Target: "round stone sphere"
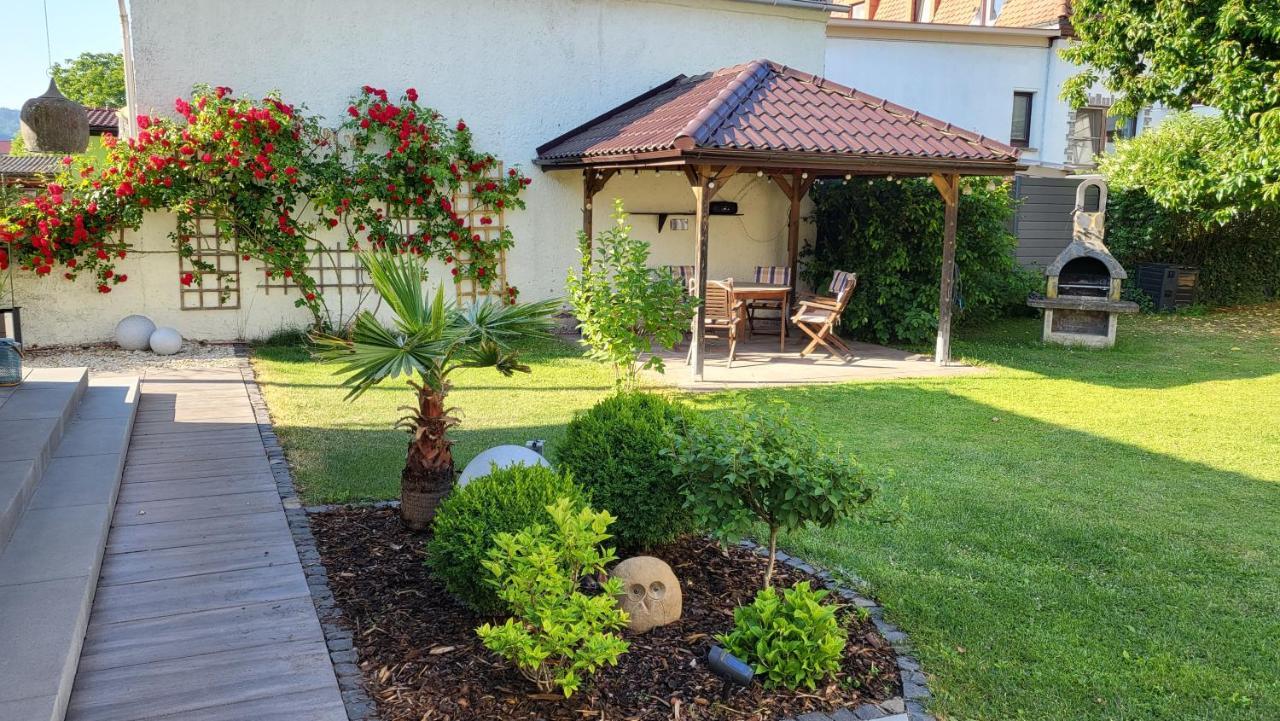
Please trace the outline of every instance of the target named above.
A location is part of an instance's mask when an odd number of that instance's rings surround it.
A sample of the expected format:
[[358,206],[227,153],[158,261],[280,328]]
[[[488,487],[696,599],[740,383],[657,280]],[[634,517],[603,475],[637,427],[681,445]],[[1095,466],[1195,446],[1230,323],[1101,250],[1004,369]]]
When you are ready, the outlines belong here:
[[489,475],[495,468],[504,468],[519,464],[530,466],[539,465],[551,467],[550,463],[540,454],[526,447],[513,445],[502,445],[485,450],[470,461],[463,470],[458,480],[458,486],[465,486],[471,479]]
[[158,355],[173,355],[181,350],[183,341],[181,334],[176,329],[169,327],[159,327],[151,335],[149,341],[151,350]]
[[134,314],[126,317],[119,322],[115,328],[114,337],[118,346],[126,350],[145,350],[149,348],[151,336],[156,329],[156,324],[146,316]]

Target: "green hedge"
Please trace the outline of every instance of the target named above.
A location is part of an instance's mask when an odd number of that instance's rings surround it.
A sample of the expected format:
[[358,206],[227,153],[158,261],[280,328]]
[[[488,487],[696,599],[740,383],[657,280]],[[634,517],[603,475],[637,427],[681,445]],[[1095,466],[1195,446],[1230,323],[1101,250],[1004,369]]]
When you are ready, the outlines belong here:
[[1136,279],[1136,266],[1143,262],[1166,262],[1199,267],[1199,303],[1212,306],[1246,304],[1274,300],[1280,292],[1280,210],[1275,199],[1249,185],[1224,183],[1223,179],[1232,175],[1239,156],[1239,135],[1222,117],[1187,112],[1170,115],[1155,128],[1118,143],[1114,151],[1101,157],[1099,168],[1111,184],[1105,233],[1108,247]]
[[[910,179],[897,182],[884,180],[820,183],[813,192],[817,230],[815,246],[807,252],[801,277],[812,287],[824,289],[836,269],[857,272],[860,281],[842,320],[844,332],[876,342],[927,343],[936,335],[944,206],[936,187],[927,179]],[[984,178],[964,179],[957,225],[957,266],[959,277],[957,317],[960,322],[986,320],[1011,312],[1024,313],[1027,293],[1044,285],[1041,278],[1020,268],[1013,257],[1017,241],[1008,229],[1015,205],[1006,184]]]
[[1106,222],[1106,243],[1111,251],[1130,273],[1131,283],[1137,279],[1137,264],[1145,262],[1164,262],[1196,266],[1200,269],[1198,303],[1211,306],[1242,305],[1280,299],[1280,209],[1270,206],[1241,211],[1224,225],[1207,218],[1202,212],[1169,210],[1154,202],[1145,191],[1119,189],[1110,194]]

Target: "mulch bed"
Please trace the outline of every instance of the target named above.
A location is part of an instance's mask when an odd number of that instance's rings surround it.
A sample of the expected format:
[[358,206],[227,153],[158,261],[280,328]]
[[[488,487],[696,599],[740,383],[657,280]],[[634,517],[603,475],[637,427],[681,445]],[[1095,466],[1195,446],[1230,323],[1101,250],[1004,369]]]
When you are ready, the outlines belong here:
[[[689,538],[651,552],[671,564],[683,587],[683,616],[678,622],[638,636],[627,635],[632,647],[616,667],[605,669],[571,699],[539,694],[525,679],[482,646],[473,629],[485,620],[454,601],[424,565],[424,537],[404,531],[393,508],[353,507],[312,515],[311,523],[334,596],[352,630],[364,677],[383,721],[422,721],[476,719],[782,719],[813,711],[827,711],[897,696],[900,691],[893,651],[871,624],[846,607],[842,612],[850,638],[841,675],[830,686],[811,693],[738,686],[723,681],[708,670],[705,657],[715,634],[731,630],[733,608],[751,600],[763,576],[765,560],[740,547],[723,548],[703,538]],[[789,585],[805,579],[807,574],[780,566],[777,585]]]

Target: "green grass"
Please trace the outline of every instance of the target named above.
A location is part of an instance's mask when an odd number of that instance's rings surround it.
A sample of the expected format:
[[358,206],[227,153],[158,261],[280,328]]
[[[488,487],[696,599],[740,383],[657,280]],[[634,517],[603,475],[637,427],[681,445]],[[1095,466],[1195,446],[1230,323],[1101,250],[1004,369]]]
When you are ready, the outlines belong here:
[[[1198,316],[1124,318],[1115,350],[1071,350],[1040,345],[1038,321],[1018,320],[960,332],[956,352],[993,369],[988,375],[690,396],[711,413],[738,404],[788,403],[792,414],[856,457],[908,506],[901,524],[885,527],[850,523],[785,538],[787,549],[866,579],[893,619],[911,634],[936,696],[931,709],[954,721],[1280,719],[1280,306]],[[262,348],[256,363],[281,435],[311,501],[393,496],[404,436],[382,430],[407,394],[389,389],[345,407],[325,370],[306,362],[297,351]],[[466,412],[458,436],[460,461],[493,442],[556,437],[565,420],[609,389],[612,375],[562,346],[539,346],[533,375],[509,381],[481,371],[459,379],[452,400]]]
[[[386,382],[370,390],[355,402],[346,402],[332,368],[313,361],[306,350],[294,343],[261,346],[254,349],[254,367],[272,415],[273,423],[290,460],[300,492],[309,503],[329,503],[396,498],[409,436],[390,427],[405,412],[399,408],[415,401],[413,390],[403,382]],[[556,339],[530,344],[521,357],[535,369],[529,374],[517,373],[508,379],[492,369],[464,369],[453,373],[449,401],[462,423],[449,434],[455,440],[454,455],[459,470],[481,450],[505,443],[522,445],[531,438],[557,442],[574,412],[587,408],[614,387],[613,370],[586,359],[574,348]]]

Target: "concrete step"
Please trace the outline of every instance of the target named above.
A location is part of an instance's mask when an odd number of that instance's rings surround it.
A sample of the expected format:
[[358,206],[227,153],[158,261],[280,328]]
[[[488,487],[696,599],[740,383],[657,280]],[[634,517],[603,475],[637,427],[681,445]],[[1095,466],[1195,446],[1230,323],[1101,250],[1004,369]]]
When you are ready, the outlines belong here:
[[4,549],[48,464],[87,388],[88,377],[86,368],[25,369],[23,383],[16,387],[0,389],[0,552]]
[[0,721],[63,721],[84,638],[124,466],[130,433],[138,406],[137,378],[95,378],[79,393],[55,447],[48,453],[7,545],[0,549],[0,650]]

